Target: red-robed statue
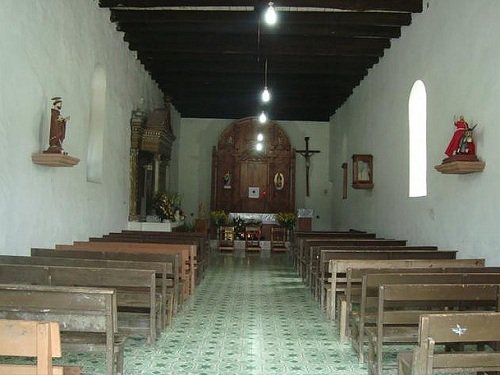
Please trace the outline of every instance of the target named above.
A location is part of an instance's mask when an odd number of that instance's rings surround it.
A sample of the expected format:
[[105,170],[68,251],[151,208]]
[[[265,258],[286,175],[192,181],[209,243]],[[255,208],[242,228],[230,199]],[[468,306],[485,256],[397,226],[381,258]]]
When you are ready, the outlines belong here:
[[468,123],[464,119],[462,114],[459,119],[454,122],[455,127],[455,131],[444,153],[449,157],[450,157],[456,154],[462,154],[460,147],[465,134],[469,129]]
[[54,153],[63,154],[65,153],[62,147],[62,143],[65,139],[66,125],[67,121],[69,121],[70,117],[64,117],[61,115],[62,103],[62,99],[59,97],[55,97],[51,99],[53,103],[51,111],[50,132],[49,139],[49,148],[43,153]]

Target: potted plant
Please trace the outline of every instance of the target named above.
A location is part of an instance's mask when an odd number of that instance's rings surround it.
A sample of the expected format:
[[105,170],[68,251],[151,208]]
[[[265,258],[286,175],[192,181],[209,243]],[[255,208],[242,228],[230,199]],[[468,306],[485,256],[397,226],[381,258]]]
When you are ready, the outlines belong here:
[[228,219],[228,215],[222,210],[216,210],[210,212],[210,216],[212,221],[217,227],[217,228],[221,226],[226,224]]
[[283,227],[287,229],[287,234],[288,240],[291,240],[291,235],[294,228],[295,227],[296,217],[295,213],[289,212],[280,212],[275,215],[275,218],[281,227]]

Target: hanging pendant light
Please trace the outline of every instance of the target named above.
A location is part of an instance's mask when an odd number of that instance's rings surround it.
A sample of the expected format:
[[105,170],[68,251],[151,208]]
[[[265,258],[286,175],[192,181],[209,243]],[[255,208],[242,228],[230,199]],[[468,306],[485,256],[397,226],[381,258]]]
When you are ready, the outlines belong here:
[[267,24],[273,26],[271,25],[275,25],[277,21],[277,14],[273,6],[273,2],[269,2],[268,7],[264,15],[264,19]]
[[267,122],[267,116],[265,112],[263,110],[259,116],[259,121],[262,125],[263,124]]
[[263,103],[267,103],[270,101],[271,97],[271,95],[267,85],[267,58],[265,61],[265,74],[264,89],[261,94],[261,99]]

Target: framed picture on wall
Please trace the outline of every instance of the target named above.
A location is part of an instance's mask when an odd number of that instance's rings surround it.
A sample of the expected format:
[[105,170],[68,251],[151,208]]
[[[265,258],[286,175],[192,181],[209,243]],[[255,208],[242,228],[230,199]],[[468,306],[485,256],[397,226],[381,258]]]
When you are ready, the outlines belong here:
[[352,187],[356,189],[372,189],[374,185],[373,182],[373,156],[368,154],[355,154],[352,156],[353,162],[353,170]]

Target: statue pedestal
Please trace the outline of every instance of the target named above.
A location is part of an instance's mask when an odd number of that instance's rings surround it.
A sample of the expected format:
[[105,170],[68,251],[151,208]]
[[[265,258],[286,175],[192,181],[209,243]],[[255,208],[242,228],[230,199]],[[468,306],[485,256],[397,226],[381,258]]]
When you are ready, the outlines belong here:
[[40,153],[36,154],[32,154],[32,159],[33,163],[46,166],[57,167],[72,167],[79,163],[80,159],[67,155],[63,154],[49,153]]

